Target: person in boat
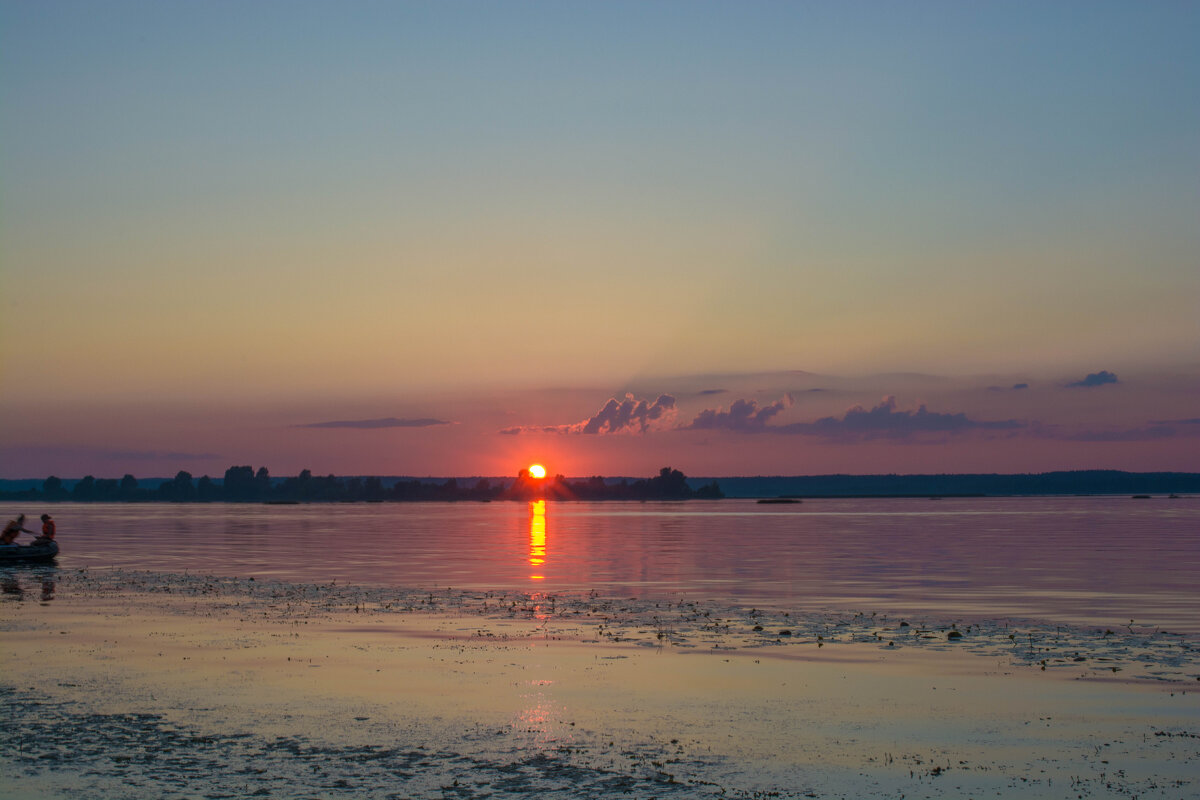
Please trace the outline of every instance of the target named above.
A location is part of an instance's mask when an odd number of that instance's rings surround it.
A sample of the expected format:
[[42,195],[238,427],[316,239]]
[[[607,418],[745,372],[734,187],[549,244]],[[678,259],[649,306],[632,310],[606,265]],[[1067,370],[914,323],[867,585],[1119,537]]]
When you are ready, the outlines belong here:
[[30,533],[34,533],[23,527],[25,518],[25,514],[20,514],[17,518],[9,521],[6,524],[0,537],[0,544],[7,545],[14,545],[16,539],[21,532]]
[[38,545],[48,544],[54,540],[56,535],[56,525],[51,515],[47,514],[41,515],[42,527],[41,534],[34,540],[33,544]]

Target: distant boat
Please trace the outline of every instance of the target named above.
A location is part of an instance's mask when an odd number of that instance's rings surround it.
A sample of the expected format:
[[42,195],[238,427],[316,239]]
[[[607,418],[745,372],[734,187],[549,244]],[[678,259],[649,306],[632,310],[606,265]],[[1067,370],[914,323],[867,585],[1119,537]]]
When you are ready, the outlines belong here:
[[0,546],[0,564],[50,562],[59,554],[59,547],[56,542],[52,541],[45,544],[17,545],[6,545]]

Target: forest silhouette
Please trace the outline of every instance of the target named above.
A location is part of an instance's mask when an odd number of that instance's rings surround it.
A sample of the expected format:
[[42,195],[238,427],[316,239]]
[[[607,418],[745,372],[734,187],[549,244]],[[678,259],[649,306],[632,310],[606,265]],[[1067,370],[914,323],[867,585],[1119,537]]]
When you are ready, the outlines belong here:
[[295,476],[280,480],[272,477],[266,467],[232,466],[225,471],[223,479],[215,480],[205,475],[196,480],[189,472],[180,470],[172,480],[162,481],[154,488],[142,487],[134,476],[128,473],[118,480],[86,476],[69,488],[55,475],[44,479],[41,489],[0,492],[0,499],[48,502],[218,502],[263,503],[474,501],[538,499],[578,500],[663,500],[718,499],[724,496],[716,481],[692,490],[682,472],[665,466],[657,476],[648,479],[609,481],[598,475],[581,481],[570,481],[561,475],[535,480],[523,469],[513,482],[482,479],[464,483],[453,477],[444,481],[401,479],[388,484],[380,477],[315,476],[307,468]]

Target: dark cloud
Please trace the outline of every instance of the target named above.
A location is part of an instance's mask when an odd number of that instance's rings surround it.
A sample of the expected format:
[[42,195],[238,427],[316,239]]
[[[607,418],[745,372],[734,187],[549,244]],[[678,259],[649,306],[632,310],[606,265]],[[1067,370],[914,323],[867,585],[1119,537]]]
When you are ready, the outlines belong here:
[[953,434],[979,430],[1010,430],[1024,427],[1023,423],[1015,420],[995,421],[981,421],[970,419],[963,413],[945,413],[929,411],[924,404],[914,410],[896,410],[897,405],[894,397],[888,396],[878,405],[869,410],[856,406],[846,411],[842,418],[826,417],[811,423],[797,423],[779,428],[781,432],[815,435],[833,439],[854,440],[881,438],[905,438],[930,433]]
[[1012,386],[1012,390],[1021,390],[1029,388],[1029,383],[1017,383]]
[[431,418],[424,418],[408,419],[390,417],[378,419],[331,421],[313,423],[296,426],[306,428],[340,428],[363,429],[399,428],[417,428],[452,424],[448,421]]
[[1066,384],[1069,387],[1081,387],[1086,388],[1119,383],[1117,376],[1113,373],[1106,370],[1101,370],[1100,372],[1088,374],[1084,379]]
[[720,394],[726,393],[728,391],[725,389],[705,389],[696,393],[701,396]]
[[570,433],[591,435],[625,433],[645,433],[657,423],[665,422],[673,416],[676,410],[676,401],[673,396],[665,394],[659,396],[652,402],[635,398],[633,394],[626,394],[622,401],[611,397],[601,410],[588,419],[574,424],[555,426],[521,426],[502,429],[500,434],[513,435],[532,433]]
[[792,404],[792,397],[786,394],[783,398],[768,405],[759,407],[757,401],[741,399],[734,401],[728,409],[706,409],[696,416],[691,423],[681,428],[687,430],[730,430],[746,432],[755,432],[765,430],[768,421],[784,409]]
[[772,426],[768,424],[771,418],[791,404],[792,399],[789,395],[771,404],[760,408],[755,400],[737,400],[727,409],[711,409],[703,411],[683,430],[728,430],[749,433],[769,433],[818,436],[836,440],[853,441],[878,438],[906,438],[927,434],[952,434],[983,430],[1012,430],[1026,426],[1017,420],[996,421],[980,421],[971,419],[962,413],[943,413],[930,411],[923,405],[915,410],[897,410],[895,398],[888,396],[878,405],[869,410],[858,406],[851,408],[841,417],[825,417],[815,421]]
[[1187,419],[1171,420],[1157,420],[1149,422],[1152,425],[1200,425],[1200,418],[1185,418]]
[[1028,383],[1017,383],[1008,388],[997,385],[987,386],[988,391],[999,392],[1014,390],[1022,390],[1030,388]]

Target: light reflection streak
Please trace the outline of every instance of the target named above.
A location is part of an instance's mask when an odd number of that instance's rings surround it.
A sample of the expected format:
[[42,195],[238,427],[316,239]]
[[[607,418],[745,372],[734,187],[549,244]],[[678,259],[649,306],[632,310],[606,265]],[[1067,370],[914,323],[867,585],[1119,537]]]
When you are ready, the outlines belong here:
[[[546,500],[535,500],[529,502],[529,564],[540,573],[546,561]],[[530,574],[530,580],[544,580],[544,574]]]
[[537,747],[570,744],[574,738],[569,723],[564,722],[568,717],[568,712],[565,706],[552,700],[544,690],[549,688],[553,681],[531,681],[531,691],[521,695],[526,705],[517,712],[513,720],[513,728],[518,732],[532,739],[533,745]]

